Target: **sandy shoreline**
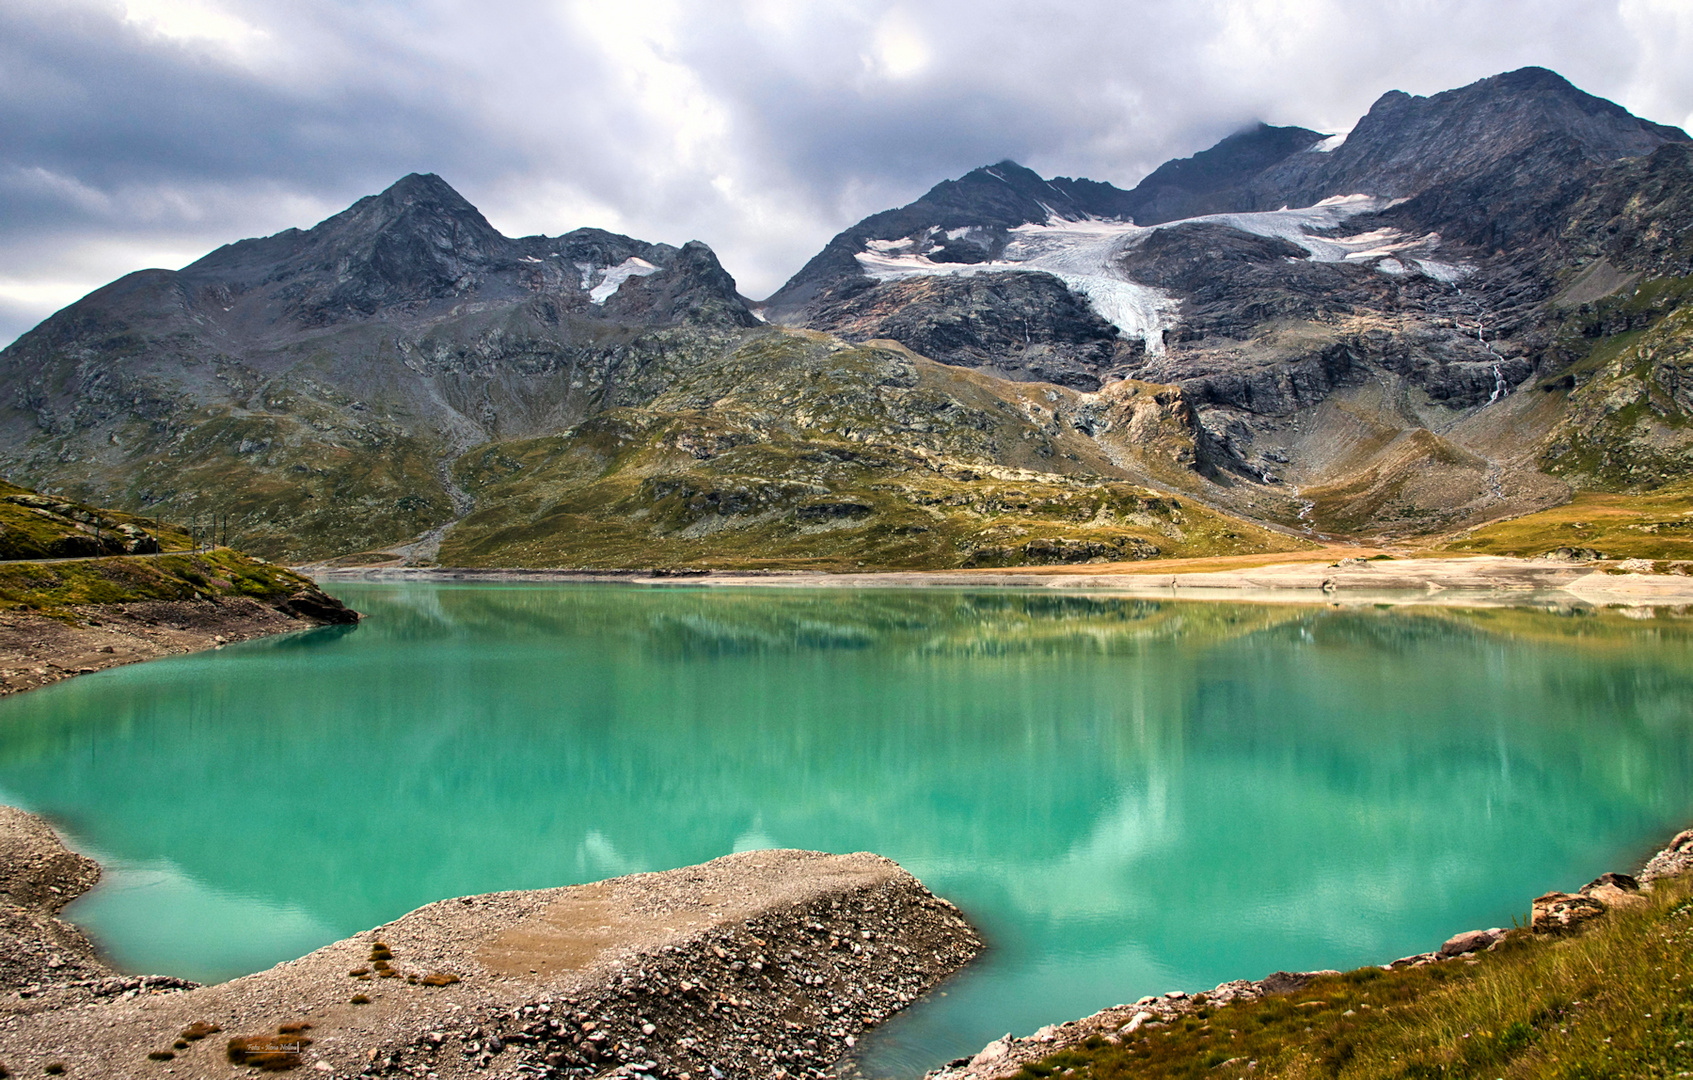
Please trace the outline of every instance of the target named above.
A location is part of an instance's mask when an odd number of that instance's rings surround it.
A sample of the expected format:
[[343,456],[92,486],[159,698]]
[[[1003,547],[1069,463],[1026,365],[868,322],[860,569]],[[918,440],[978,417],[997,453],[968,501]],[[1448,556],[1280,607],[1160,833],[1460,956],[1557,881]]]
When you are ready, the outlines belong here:
[[1649,573],[1638,564],[1481,556],[1371,559],[1372,551],[1347,548],[1314,553],[1306,559],[1283,555],[987,570],[896,571],[837,574],[802,571],[595,571],[554,569],[299,567],[319,582],[390,582],[615,583],[653,587],[879,588],[999,588],[1076,590],[1165,599],[1354,604],[1397,603],[1463,605],[1545,603],[1640,606],[1693,604],[1693,576]]

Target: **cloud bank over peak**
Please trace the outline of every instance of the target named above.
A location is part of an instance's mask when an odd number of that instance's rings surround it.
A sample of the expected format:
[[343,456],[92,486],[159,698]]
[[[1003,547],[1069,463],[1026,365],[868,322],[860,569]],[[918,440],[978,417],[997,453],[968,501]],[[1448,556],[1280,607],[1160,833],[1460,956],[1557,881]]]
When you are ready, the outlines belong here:
[[1164,160],[1196,151],[1255,120],[1342,132],[1386,89],[1428,94],[1526,64],[1542,64],[1652,120],[1684,125],[1693,119],[1693,11],[1681,0],[1348,3],[1344,0],[1207,0],[1176,5],[1148,0],[805,1],[801,0],[515,0],[494,7],[442,0],[380,5],[348,0],[16,0],[0,8],[0,343],[112,277],[150,265],[178,266],[229,240],[311,224],[412,171],[441,173],[508,235],[598,226],[661,242],[707,241],[750,296],[769,293],[844,225],[981,164],[1011,157],[1038,170],[1131,184]]

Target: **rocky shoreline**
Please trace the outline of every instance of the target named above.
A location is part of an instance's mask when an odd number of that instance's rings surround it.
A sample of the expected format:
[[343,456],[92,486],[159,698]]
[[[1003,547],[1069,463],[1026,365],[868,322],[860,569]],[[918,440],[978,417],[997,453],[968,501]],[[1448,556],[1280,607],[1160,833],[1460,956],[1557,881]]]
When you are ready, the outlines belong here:
[[[926,1080],[1009,1080],[1026,1065],[1095,1038],[1117,1043],[1167,1027],[1200,1010],[1300,990],[1320,977],[1342,974],[1334,970],[1302,972],[1276,972],[1258,981],[1236,980],[1223,983],[1211,990],[1191,993],[1177,990],[1104,1009],[1085,1018],[1044,1027],[1026,1037],[1002,1036],[973,1056],[955,1060],[926,1074]],[[1650,858],[1636,876],[1607,872],[1574,893],[1550,892],[1533,900],[1530,934],[1557,934],[1613,908],[1638,903],[1640,890],[1650,890],[1654,881],[1693,871],[1693,830],[1685,830]],[[1403,957],[1381,966],[1387,970],[1439,963],[1472,962],[1479,951],[1495,949],[1510,931],[1498,927],[1455,934],[1437,951]]]
[[99,876],[93,863],[66,850],[40,818],[10,808],[0,814],[6,941],[0,948],[0,1060],[11,1075],[227,1077],[233,1063],[266,1070],[305,1067],[323,1076],[648,1077],[681,1080],[822,1076],[866,1031],[911,1002],[979,953],[982,943],[957,910],[889,860],[869,854],[762,851],[728,856],[697,866],[570,887],[447,899],[289,962],[221,985],[200,987],[169,978],[123,979],[101,965],[87,939],[55,914]]
[[148,600],[123,603],[74,605],[57,617],[20,609],[0,611],[0,696],[32,689],[78,675],[157,658],[220,648],[227,644],[315,627],[356,623],[358,615],[317,588],[309,588],[272,605],[243,595],[186,600]]

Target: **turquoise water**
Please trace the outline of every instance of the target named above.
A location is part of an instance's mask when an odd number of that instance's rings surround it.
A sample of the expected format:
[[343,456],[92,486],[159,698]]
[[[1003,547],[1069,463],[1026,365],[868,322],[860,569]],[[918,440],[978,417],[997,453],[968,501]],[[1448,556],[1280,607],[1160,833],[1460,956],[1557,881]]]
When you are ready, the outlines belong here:
[[771,846],[884,852],[964,908],[993,944],[974,968],[869,1040],[865,1060],[880,1075],[909,1076],[991,1040],[1149,993],[1296,968],[1352,967],[1434,947],[1453,931],[1525,918],[1530,897],[1630,865],[1693,816],[1693,620],[1525,611],[1354,610],[1142,601],[1002,592],[411,586],[337,586],[367,622],[100,673],[0,702],[0,798],[49,815],[110,868],[106,882],[69,910],[127,968],[211,980],[261,968],[444,896],[583,881]]

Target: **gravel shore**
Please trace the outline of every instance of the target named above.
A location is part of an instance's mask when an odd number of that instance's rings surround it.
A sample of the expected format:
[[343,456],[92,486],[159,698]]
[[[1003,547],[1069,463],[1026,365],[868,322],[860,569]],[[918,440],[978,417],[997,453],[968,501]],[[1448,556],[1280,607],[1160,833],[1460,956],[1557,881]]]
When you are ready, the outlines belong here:
[[0,817],[7,892],[6,995],[0,999],[0,1059],[13,1075],[40,1075],[56,1065],[69,1077],[228,1077],[233,1067],[310,1069],[312,1075],[437,1077],[644,1076],[682,1080],[820,1076],[868,1029],[908,1004],[977,954],[982,944],[960,914],[891,861],[871,854],[834,855],[797,851],[753,851],[667,872],[634,875],[587,885],[444,900],[290,962],[220,985],[195,988],[175,980],[122,979],[100,965],[84,937],[51,914],[93,883],[98,868],[64,849],[40,820],[12,809]]

